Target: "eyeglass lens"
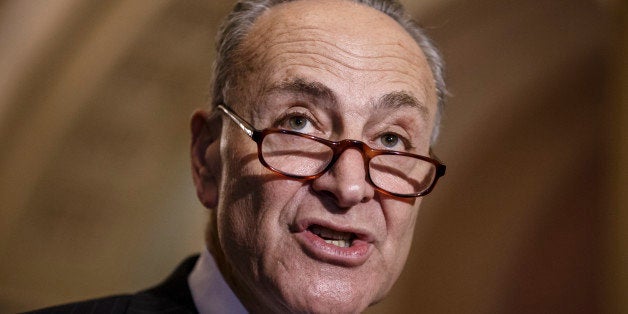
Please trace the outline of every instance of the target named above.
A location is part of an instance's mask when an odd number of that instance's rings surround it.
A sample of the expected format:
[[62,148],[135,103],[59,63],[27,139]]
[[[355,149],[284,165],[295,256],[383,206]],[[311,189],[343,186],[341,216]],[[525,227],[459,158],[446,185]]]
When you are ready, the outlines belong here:
[[[297,135],[281,133],[270,133],[265,136],[261,145],[262,158],[271,167],[278,171],[291,176],[307,177],[320,174],[329,164],[333,157],[334,153],[332,148],[315,140]],[[429,188],[435,178],[436,168],[432,163],[411,156],[395,155],[385,155],[374,156],[369,163],[369,175],[373,184],[386,191],[398,194],[413,194],[420,193]]]

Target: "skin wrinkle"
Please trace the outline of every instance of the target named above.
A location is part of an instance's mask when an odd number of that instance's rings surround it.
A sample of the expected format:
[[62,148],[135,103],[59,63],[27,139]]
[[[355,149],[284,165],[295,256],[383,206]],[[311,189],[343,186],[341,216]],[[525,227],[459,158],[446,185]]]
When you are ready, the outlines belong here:
[[[386,77],[386,73],[395,72],[402,74],[409,79],[414,77],[418,74],[413,74],[406,71],[395,71],[393,68],[396,66],[391,66],[391,68],[369,69],[364,69],[359,67],[355,67],[344,64],[341,62],[335,62],[336,64],[340,64],[344,66],[346,72],[348,70],[353,70],[363,72],[378,72],[382,73],[382,77]],[[322,70],[328,71],[328,69],[335,69],[334,65],[321,62],[317,58],[312,58],[312,63],[313,63]],[[284,58],[287,60],[291,60],[289,64],[291,66],[311,66],[311,64],[303,62],[298,62],[292,57],[288,56]],[[301,56],[306,55],[303,53],[295,53],[294,56]],[[342,78],[341,73],[333,74],[338,78]],[[400,79],[395,82],[407,82],[407,80]],[[270,62],[280,58],[278,55],[277,57],[272,59]],[[334,59],[326,58],[332,61],[336,61]],[[314,53],[309,55],[315,55]]]
[[[352,65],[342,62],[340,57],[333,56],[344,54],[354,59],[385,58],[389,58],[407,61],[405,57],[383,54],[369,56],[364,54],[354,53],[347,48],[343,48],[329,40],[321,39],[313,40],[310,38],[303,39],[299,38],[289,40],[269,43],[268,37],[272,38],[273,34],[272,30],[256,40],[258,44],[253,44],[253,49],[246,49],[250,54],[250,63],[255,63],[261,64],[273,62],[283,54],[289,55],[293,53],[299,54],[303,53],[302,49],[295,51],[288,49],[283,50],[276,46],[292,44],[298,46],[304,42],[324,43],[328,46],[335,48],[326,50],[335,50],[330,56],[324,55],[319,56],[325,58],[342,65],[351,70],[366,71],[395,71],[395,67],[393,64],[392,69],[372,69],[355,65]],[[411,55],[411,60],[419,60],[424,59],[424,55],[416,53],[398,41],[394,43],[378,43],[375,45],[384,46],[397,46],[402,48],[405,54]],[[278,55],[269,58],[265,56],[272,51],[284,51]],[[346,46],[361,47],[372,47],[372,44],[353,44],[355,45],[346,44]],[[403,73],[410,77],[418,73]],[[286,31],[278,33],[288,35],[291,33]],[[256,62],[253,60],[256,56],[261,59]],[[316,27],[306,28],[298,27],[304,29],[316,29]],[[321,31],[322,35],[330,37],[326,33]],[[365,49],[358,49],[363,52],[371,50]],[[406,70],[414,67],[402,67]],[[260,50],[266,52],[259,55]],[[385,52],[391,49],[384,49]],[[372,62],[368,62],[367,65]]]
[[[399,71],[384,69],[362,70],[355,68],[357,69],[350,69],[352,70],[361,71],[382,72],[382,76],[385,77],[387,75],[383,73],[397,72],[399,75]],[[304,63],[298,63],[294,62],[296,63],[291,63],[291,65],[304,66],[311,66],[310,64]],[[390,81],[389,83],[394,83],[398,82],[403,83],[407,83],[407,80],[403,80],[399,79],[399,80]],[[403,73],[406,77],[411,78],[415,77],[416,74]],[[335,73],[331,73],[342,80],[343,78],[340,74],[336,75]],[[333,65],[329,65],[328,67],[333,68]],[[320,64],[316,65],[320,67]]]
[[[296,30],[300,32],[307,30],[317,31],[322,33],[324,31],[317,25],[303,25],[298,23],[302,21],[297,22],[287,19],[282,19],[279,27],[276,29],[280,31],[280,35],[290,34],[290,30]],[[355,31],[351,32],[351,29],[345,29],[344,31],[338,34],[335,34],[336,36],[341,38],[345,42],[350,42],[354,36],[356,32]],[[382,22],[387,22],[390,18],[384,14],[373,17],[372,16],[371,23]],[[354,6],[355,10],[359,10],[362,6],[362,10],[367,5],[356,3],[349,3],[349,5]],[[405,30],[396,22],[393,24],[395,29],[405,34]],[[352,20],[356,21],[359,19],[355,16],[352,16]],[[304,15],[306,20],[309,17],[307,13]],[[373,36],[365,39],[369,40],[373,40]],[[283,32],[280,30],[287,30]]]
[[382,53],[372,55],[368,55],[369,50],[361,49],[356,49],[363,52],[363,55],[356,52],[352,52],[349,47],[365,47],[368,48],[376,45],[384,47],[388,46],[393,47],[401,47],[404,49],[408,50],[408,54],[414,55],[413,58],[420,58],[421,56],[411,51],[404,45],[398,42],[392,43],[363,44],[351,44],[345,43],[345,46],[350,46],[345,49],[337,43],[328,40],[307,38],[301,39],[288,39],[284,41],[276,41],[266,48],[268,49],[287,44],[295,44],[312,43],[312,46],[319,46],[319,44],[325,44],[325,46],[332,47],[339,50],[341,52],[347,57],[368,59],[384,57],[389,57],[397,59],[404,59],[399,57]]
[[[305,182],[273,176],[252,157],[257,147],[235,124],[225,121],[229,126],[223,129],[221,151],[224,167],[217,208],[221,250],[225,250],[224,257],[234,273],[226,278],[236,293],[251,312],[361,312],[367,306],[381,300],[398,277],[407,256],[420,199],[400,199],[376,193],[355,204],[344,198],[342,191],[356,196],[350,186],[369,184],[355,173],[363,164],[354,150],[346,151],[331,171],[316,180]],[[376,123],[386,121],[394,122],[419,112],[403,106],[374,113],[372,105],[382,101],[386,94],[405,91],[429,107],[430,120],[422,127],[414,121],[416,135],[428,142],[436,106],[436,98],[431,73],[419,47],[393,20],[376,10],[342,1],[317,1],[303,0],[276,6],[259,18],[242,44],[241,62],[229,91],[234,102],[228,103],[244,118],[259,117],[257,127],[266,126],[271,118],[278,116],[281,107],[269,110],[269,104],[283,97],[295,99],[298,93],[268,94],[265,89],[270,85],[297,77],[314,78],[335,93],[338,104],[328,109],[327,115],[336,115],[335,126],[343,128],[338,137],[360,139],[371,136],[367,131],[378,127]],[[326,262],[305,253],[291,228],[298,220],[315,218],[335,224],[362,228],[372,233],[374,238],[368,259],[360,266],[348,267]],[[314,41],[293,53],[285,54],[278,50],[294,48],[289,44],[276,45],[274,36],[279,29],[293,38],[303,38],[304,34],[285,26],[314,22],[324,29],[322,42]],[[356,23],[367,21],[377,32],[356,28],[346,33]],[[308,294],[309,287],[326,287],[324,294]],[[357,43],[340,47],[327,44],[336,41]],[[384,45],[380,42],[393,40],[407,43]],[[350,206],[339,212],[341,201]],[[380,45],[365,45],[374,38]],[[336,10],[333,15],[328,14],[330,9]],[[359,188],[374,188],[370,185]]]
[[[294,55],[305,56],[309,55],[314,61],[323,61],[316,58],[316,56],[332,61],[331,63],[339,64],[349,70],[353,70],[371,72],[389,72],[394,71],[399,72],[399,69],[394,64],[394,62],[389,62],[389,66],[384,68],[369,68],[368,66],[372,62],[362,62],[357,65],[353,65],[341,60],[340,58],[334,57],[338,54],[329,54],[329,55],[318,53],[310,53],[300,50],[292,50],[284,49],[281,53],[272,57],[265,61],[271,63],[283,56],[288,60],[293,59],[289,56]],[[385,57],[383,56],[377,56],[370,59],[383,59],[404,60],[401,58],[396,58],[392,56]],[[409,77],[413,77],[414,74],[407,71],[401,71],[400,73],[404,74]]]
[[[382,65],[378,68],[369,67],[369,64],[377,62],[362,62],[359,64],[350,64],[334,57],[336,54],[309,53],[301,51],[286,51],[286,50],[279,55],[270,58],[265,62],[274,62],[278,59],[283,58],[290,61],[289,65],[306,66],[310,64],[297,62],[294,56],[309,56],[311,61],[318,67],[324,68],[326,71],[331,68],[335,68],[334,63],[344,67],[344,71],[353,70],[361,72],[379,72],[383,73],[396,72],[403,74],[409,79],[415,77],[419,71],[413,66],[405,67],[403,71],[399,71],[399,66],[392,62]],[[373,59],[384,59],[379,57]],[[325,62],[325,60],[332,61],[330,62]]]
[[[358,43],[353,42],[353,35],[338,36],[338,34],[331,34],[317,26],[298,26],[295,24],[289,24],[284,26],[279,25],[272,29],[275,33],[266,33],[264,37],[273,38],[275,42],[272,44],[279,44],[293,42],[297,43],[310,41],[321,42],[336,48],[349,55],[356,57],[367,58],[372,57],[368,55],[369,51],[375,54],[374,57],[383,52],[376,52],[372,50],[359,49],[365,54],[354,53],[346,49],[341,48],[339,43],[343,43],[347,46],[352,47],[370,47],[374,45],[385,46],[401,46],[412,59],[420,60],[424,58],[423,51],[416,52],[404,44],[400,37],[392,37],[386,36],[387,40],[392,42],[379,42],[373,43],[373,38],[367,38],[368,42]],[[268,49],[271,47],[260,47],[263,45],[268,45],[269,42],[259,38],[257,45],[253,44],[251,50]],[[292,37],[284,41],[281,40],[282,37],[291,36],[296,32],[303,33],[298,37]],[[340,40],[331,41],[326,39],[330,37],[340,37]],[[395,21],[395,25],[404,33],[405,33]],[[410,44],[415,45],[414,40]],[[390,33],[385,34],[390,36]]]
[[[423,60],[424,56],[422,52],[416,53],[410,49],[400,41],[398,40],[394,43],[377,43],[377,45],[384,46],[398,46],[404,48],[404,54],[410,54],[413,61],[419,60]],[[318,40],[330,46],[334,47],[339,51],[354,57],[365,58],[378,58],[378,55],[370,56],[363,54],[352,53],[351,51],[342,48],[332,41],[324,40]],[[292,42],[302,42],[313,41],[310,39],[301,39],[297,38],[292,40]],[[314,30],[318,30],[318,28],[314,26],[310,27],[297,27],[301,29]],[[354,67],[344,64],[348,68],[356,70],[366,70],[359,67]],[[290,35],[289,31],[277,32],[282,35]],[[268,42],[260,39],[258,44],[261,45]],[[369,69],[375,71],[385,71],[389,69]],[[397,58],[403,61],[405,58],[393,56],[389,56],[392,58]],[[413,64],[413,66],[408,68],[412,68],[416,67],[421,68],[421,66],[417,64]],[[415,75],[418,73],[403,73],[409,76]],[[337,59],[329,58],[333,61],[341,63]],[[357,45],[352,46],[370,46],[369,44]],[[326,35],[323,31],[315,33],[321,33],[322,35]],[[269,31],[270,36],[273,34]],[[384,57],[388,55],[380,55]],[[283,41],[278,42],[283,44]],[[325,58],[327,56],[321,56]]]
[[[343,62],[337,58],[328,57],[328,56],[320,54],[313,54],[304,52],[300,50],[293,52],[284,50],[286,51],[270,58],[270,60],[260,61],[269,58],[259,57],[262,59],[254,63],[253,56],[246,58],[251,60],[249,63],[265,64],[274,62],[283,55],[288,55],[287,60],[299,60],[298,56],[308,55],[315,56],[319,56],[325,59],[332,61],[331,63],[322,63],[327,65],[326,66],[325,70],[330,69],[334,69],[333,63],[340,64],[350,70],[381,72],[383,73],[388,72],[399,72],[399,67],[395,66],[394,63],[389,63],[389,67],[387,68],[376,69],[362,68],[358,66],[353,66]],[[401,72],[403,74],[409,79],[411,79],[422,74],[423,73],[411,73],[408,69],[412,69],[412,66],[404,66]],[[291,66],[309,66],[309,64],[292,61]],[[321,67],[322,64],[315,57],[311,57],[314,63]],[[427,87],[422,85],[425,95],[430,95],[427,91]],[[393,82],[406,82],[406,80],[399,79]],[[295,54],[295,57],[290,57],[291,54]],[[398,60],[405,60],[399,57]],[[400,46],[406,48],[404,45],[398,45]],[[262,54],[267,56],[268,53]],[[334,71],[330,72],[335,75]],[[338,74],[337,78],[341,78]],[[247,67],[250,69],[254,67]],[[366,62],[361,62],[367,64]]]

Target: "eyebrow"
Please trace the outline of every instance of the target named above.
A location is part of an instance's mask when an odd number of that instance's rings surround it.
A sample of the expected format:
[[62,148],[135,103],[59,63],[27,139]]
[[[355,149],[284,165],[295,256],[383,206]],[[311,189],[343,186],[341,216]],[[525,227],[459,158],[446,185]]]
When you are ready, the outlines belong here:
[[386,94],[380,97],[377,102],[374,102],[373,105],[374,109],[398,109],[406,107],[414,108],[418,110],[422,119],[427,122],[429,119],[429,111],[425,104],[418,99],[413,95],[406,91],[395,91]]
[[280,82],[280,83],[270,87],[268,91],[271,93],[274,92],[289,92],[293,93],[304,94],[316,98],[325,100],[325,102],[332,104],[336,104],[338,99],[336,95],[330,88],[323,84],[319,82],[313,81],[309,81],[302,78],[295,78],[295,79],[287,81]]
[[[337,97],[335,92],[322,83],[315,81],[311,81],[298,77],[295,79],[284,81],[272,86],[267,91],[271,93],[276,92],[286,92],[304,94],[316,98],[326,100],[323,102],[332,105],[337,104]],[[429,111],[425,104],[409,92],[405,91],[393,91],[382,96],[376,101],[371,101],[371,105],[374,110],[381,109],[399,109],[405,107],[414,108],[418,110],[422,119],[427,122],[429,119]]]

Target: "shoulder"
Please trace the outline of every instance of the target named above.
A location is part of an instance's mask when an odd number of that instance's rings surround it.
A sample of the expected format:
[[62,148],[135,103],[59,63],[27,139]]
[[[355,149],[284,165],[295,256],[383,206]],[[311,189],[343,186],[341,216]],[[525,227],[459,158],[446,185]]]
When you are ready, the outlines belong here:
[[24,313],[29,314],[76,314],[80,313],[103,314],[149,313],[196,313],[195,308],[185,303],[181,303],[176,299],[171,296],[158,293],[155,288],[134,294],[118,295],[59,305]]
[[171,275],[164,281],[155,287],[133,294],[123,294],[50,307],[25,313],[34,314],[47,314],[82,313],[105,314],[132,313],[197,313],[187,281],[188,276],[192,270],[198,259],[198,255],[190,257],[183,261]]
[[170,276],[165,281],[154,287],[134,294],[129,304],[128,313],[197,313],[187,280],[188,276],[192,270],[198,259],[198,254],[184,260]]
[[115,295],[117,296],[112,296],[89,300],[61,305],[56,306],[33,311],[25,313],[32,314],[52,314],[75,313],[113,314],[120,313],[126,313],[128,307],[132,298],[132,295]]

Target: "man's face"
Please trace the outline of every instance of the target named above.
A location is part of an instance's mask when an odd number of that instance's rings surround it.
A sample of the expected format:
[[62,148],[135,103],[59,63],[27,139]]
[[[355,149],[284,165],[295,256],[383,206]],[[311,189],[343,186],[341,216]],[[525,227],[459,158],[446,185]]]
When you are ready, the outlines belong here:
[[[257,159],[256,143],[225,117],[220,142],[221,171],[218,176],[218,202],[215,210],[221,269],[231,271],[226,277],[238,295],[250,309],[281,311],[317,311],[351,312],[359,311],[383,298],[399,275],[406,260],[421,199],[394,198],[377,191],[367,182],[365,165],[360,152],[355,149],[346,149],[330,171],[315,180],[303,181],[282,177],[263,167]],[[432,76],[421,50],[411,37],[391,18],[371,8],[344,1],[318,1],[304,0],[276,6],[260,17],[243,43],[241,78],[228,96],[229,105],[258,130],[271,127],[291,129],[333,140],[352,139],[363,141],[373,148],[403,150],[427,156],[436,107],[436,94]],[[390,134],[399,140],[390,142]]]

